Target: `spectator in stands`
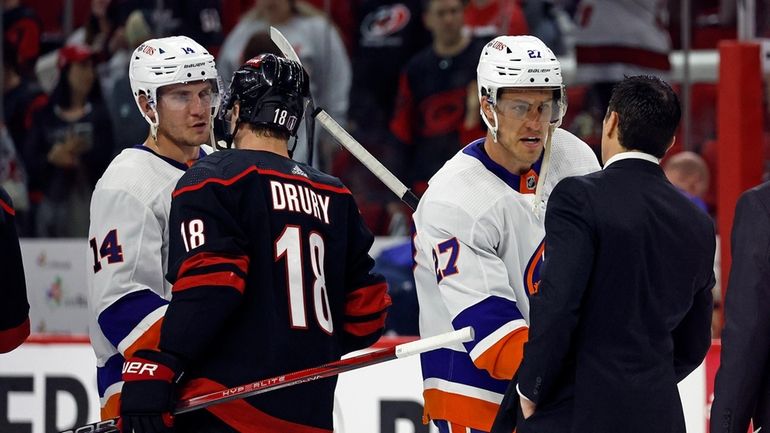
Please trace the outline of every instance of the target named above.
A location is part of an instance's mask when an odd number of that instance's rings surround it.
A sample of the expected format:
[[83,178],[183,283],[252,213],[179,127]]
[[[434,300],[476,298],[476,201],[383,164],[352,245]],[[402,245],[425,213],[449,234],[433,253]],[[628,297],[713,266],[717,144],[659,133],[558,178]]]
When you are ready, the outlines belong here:
[[559,21],[562,16],[564,20],[569,21],[569,17],[562,8],[577,0],[563,0],[559,1],[549,0],[525,0],[523,6],[524,12],[529,30],[529,34],[538,37],[558,55],[565,53],[567,49],[563,36],[564,31]]
[[[705,198],[710,186],[710,175],[708,166],[703,158],[696,153],[689,151],[682,151],[663,160],[662,167],[668,180],[706,214],[710,214]],[[719,338],[722,328],[722,302],[720,264],[720,251],[717,247],[715,255],[714,273],[716,282],[712,291],[714,302],[714,308],[712,316],[712,338]]]
[[601,136],[602,123],[614,85],[626,76],[639,75],[653,75],[666,80],[671,69],[668,56],[671,49],[671,41],[667,30],[666,9],[666,1],[654,0],[582,0],[577,4],[575,37],[576,73],[575,82],[590,84],[587,99],[586,110],[580,118],[582,132],[597,137]]
[[75,30],[67,40],[66,45],[84,45],[89,47],[94,54],[93,61],[97,68],[98,74],[98,79],[105,100],[109,98],[115,82],[126,73],[131,52],[134,47],[129,47],[124,36],[124,23],[128,14],[126,10],[132,2],[131,0],[91,0],[91,13],[85,25]]
[[[349,132],[369,150],[374,156],[389,168],[396,170],[400,164],[399,147],[389,129],[389,123],[392,116],[398,88],[399,74],[407,62],[418,52],[430,43],[431,38],[422,20],[422,0],[360,0],[357,6],[359,27],[355,36],[352,57],[353,79],[350,93],[349,120]],[[354,194],[368,226],[377,234],[391,234],[389,230],[392,215],[401,215],[401,207],[394,195],[374,175],[347,152],[340,152],[335,159],[332,170],[334,175],[339,176]]]
[[119,29],[124,17],[121,17],[122,10],[118,1],[108,0],[91,0],[91,10],[90,15],[85,25],[75,30],[67,39],[67,45],[88,45],[94,54],[93,57],[94,62],[98,64],[108,60],[116,49],[116,45],[121,37]]
[[113,151],[112,127],[108,111],[102,101],[100,88],[97,84],[92,52],[87,46],[69,45],[59,51],[60,79],[47,104],[33,119],[34,128],[29,135],[24,157],[29,174],[30,191],[32,203],[38,206],[33,211],[35,235],[45,237],[85,237],[88,232],[88,206],[94,185],[108,163]]
[[3,38],[16,48],[16,62],[22,75],[27,76],[32,74],[35,63],[40,53],[40,41],[42,30],[42,25],[38,16],[31,8],[21,5],[21,0],[3,0]]
[[3,110],[4,120],[13,141],[16,146],[17,153],[21,153],[26,140],[27,133],[32,129],[32,119],[34,112],[41,108],[47,101],[47,97],[33,77],[24,75],[19,64],[15,46],[5,39],[3,43]]
[[4,189],[14,204],[16,227],[20,235],[25,235],[29,230],[28,212],[29,208],[29,202],[27,184],[26,171],[20,156],[5,124],[0,120],[0,188]]
[[242,55],[243,63],[252,58],[256,57],[261,54],[273,54],[283,58],[283,54],[270,37],[269,33],[265,32],[259,32],[252,35],[244,48]]
[[[136,109],[136,104],[128,75],[128,62],[125,68],[115,82],[109,93],[105,94],[105,101],[109,109],[113,125],[120,125],[120,128],[114,128],[114,153],[118,153],[123,149],[142,143],[149,133],[149,125],[144,120],[140,111]],[[133,48],[127,52],[129,59],[133,49],[152,37],[152,32],[145,14],[142,10],[134,10],[127,19],[124,28],[124,33],[128,46]]]
[[470,0],[465,7],[465,23],[467,28],[474,36],[484,38],[493,38],[499,35],[522,35],[529,34],[529,29],[526,18],[522,9],[521,0]]
[[415,55],[405,67],[401,74],[395,111],[389,127],[404,147],[405,181],[418,194],[424,191],[431,176],[466,143],[483,136],[479,114],[479,104],[475,79],[477,60],[484,44],[483,40],[473,38],[463,32],[463,0],[428,0],[423,17],[433,39],[432,44]]
[[[220,76],[225,83],[229,82],[235,69],[239,67],[245,45],[253,34],[259,32],[269,32],[269,27],[273,26],[282,32],[297,53],[310,78],[311,91],[316,106],[321,106],[336,120],[342,124],[346,124],[351,77],[350,61],[337,31],[327,17],[318,10],[303,2],[296,0],[257,0],[254,6],[242,19],[227,37],[221,48],[217,62],[217,66]],[[317,129],[313,159],[316,165],[327,171],[334,151],[338,147],[329,136],[320,135],[320,125]],[[292,157],[299,161],[309,161],[311,156],[308,152],[304,131],[304,126],[300,126],[299,140]]]
[[222,2],[228,0],[166,0],[164,6],[171,10],[172,23],[163,34],[177,34],[189,37],[201,44],[212,54],[216,56],[223,41],[224,37],[222,22]]
[[684,151],[667,158],[663,164],[663,169],[665,174],[669,181],[681,191],[699,208],[706,213],[709,213],[704,199],[705,195],[709,187],[709,171],[704,159],[694,152],[688,151]]

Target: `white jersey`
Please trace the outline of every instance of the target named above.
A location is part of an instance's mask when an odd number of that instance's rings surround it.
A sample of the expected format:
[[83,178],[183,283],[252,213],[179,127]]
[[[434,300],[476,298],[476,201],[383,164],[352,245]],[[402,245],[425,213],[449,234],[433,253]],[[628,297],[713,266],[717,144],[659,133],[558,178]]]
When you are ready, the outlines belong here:
[[[489,431],[509,380],[518,367],[528,333],[529,311],[528,295],[537,291],[545,235],[543,218],[535,214],[534,191],[539,175],[540,161],[526,174],[516,177],[490,159],[484,151],[482,139],[468,145],[444,165],[433,177],[414,215],[415,278],[420,312],[420,335],[424,338],[468,326],[474,326],[475,338],[473,342],[434,351],[421,355],[424,382],[425,414],[427,418],[444,420],[483,431]],[[553,138],[550,164],[541,187],[541,198],[546,198],[559,179],[569,176],[586,174],[601,169],[590,147],[568,132],[556,129]]]
[[[89,293],[90,339],[97,358],[97,380],[102,406],[102,418],[117,417],[119,392],[122,386],[121,373],[123,361],[137,349],[157,346],[161,321],[171,294],[171,285],[164,279],[167,269],[169,229],[168,222],[172,192],[188,165],[157,155],[147,147],[141,145],[123,150],[110,164],[96,186],[91,199],[89,237],[86,274]],[[201,150],[200,157],[208,153]]]

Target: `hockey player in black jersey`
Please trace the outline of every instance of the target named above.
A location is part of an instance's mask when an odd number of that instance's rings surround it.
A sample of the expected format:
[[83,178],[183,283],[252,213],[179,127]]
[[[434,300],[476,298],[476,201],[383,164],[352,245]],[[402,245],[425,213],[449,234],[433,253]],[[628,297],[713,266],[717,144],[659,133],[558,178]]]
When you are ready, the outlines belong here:
[[139,433],[175,431],[201,433],[205,432],[332,433],[332,409],[336,378],[327,378],[213,406],[171,418],[169,414],[176,399],[220,390],[337,360],[345,353],[372,345],[381,334],[390,300],[383,277],[372,273],[373,259],[367,254],[374,238],[365,226],[349,190],[339,180],[289,158],[288,140],[296,135],[308,93],[308,75],[298,63],[268,54],[248,60],[235,74],[219,114],[231,136],[233,148],[207,156],[183,175],[173,195],[170,223],[169,281],[173,283],[173,294],[161,330],[159,351],[140,350],[124,365],[121,417],[123,431]]
[[19,346],[30,333],[29,308],[22,259],[15,222],[15,211],[8,193],[0,186],[0,274],[4,280],[0,292],[3,300],[0,304],[0,353],[7,353]]

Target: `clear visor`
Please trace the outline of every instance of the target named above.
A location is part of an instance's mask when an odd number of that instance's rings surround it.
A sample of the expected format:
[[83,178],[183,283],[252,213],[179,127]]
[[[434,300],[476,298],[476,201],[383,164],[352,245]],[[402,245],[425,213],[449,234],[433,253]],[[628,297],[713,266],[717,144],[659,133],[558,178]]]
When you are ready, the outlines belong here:
[[556,123],[561,117],[564,104],[563,101],[557,98],[553,98],[545,101],[531,102],[519,99],[510,99],[498,100],[495,106],[496,110],[502,115],[506,117],[518,120],[529,120],[541,122]]
[[194,109],[198,107],[212,110],[212,115],[218,109],[221,96],[219,83],[217,79],[204,80],[187,83],[172,84],[158,89],[158,101],[170,110],[183,110]]

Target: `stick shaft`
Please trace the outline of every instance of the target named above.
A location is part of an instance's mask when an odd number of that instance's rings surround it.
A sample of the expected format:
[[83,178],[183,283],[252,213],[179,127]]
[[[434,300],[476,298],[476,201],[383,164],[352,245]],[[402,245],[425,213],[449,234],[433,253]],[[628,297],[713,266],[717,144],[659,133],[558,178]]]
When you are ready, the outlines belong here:
[[317,109],[314,114],[315,118],[330,135],[331,135],[393,192],[409,206],[413,210],[415,210],[419,201],[416,195],[408,188],[365,148],[356,140],[335,120],[324,109]]
[[[474,336],[471,326],[458,330],[370,352],[318,366],[265,379],[220,391],[213,392],[180,401],[174,411],[175,415],[192,411],[233,400],[245,398],[282,388],[329,377],[345,372],[388,361],[398,358],[403,358],[436,349],[473,340]],[[115,425],[118,419],[114,418],[82,426],[62,433],[112,433],[118,431]]]
[[[378,178],[408,206],[415,211],[420,199],[356,140],[335,120],[326,112],[319,107],[313,114],[315,118],[324,128],[331,135]],[[288,59],[301,63],[297,54],[286,38],[277,28],[271,27],[270,32],[271,39],[284,55]]]

